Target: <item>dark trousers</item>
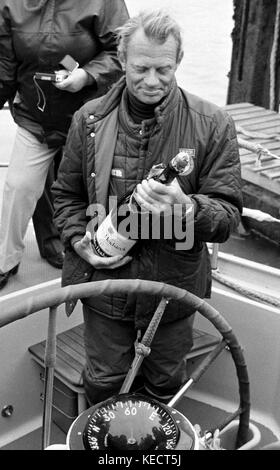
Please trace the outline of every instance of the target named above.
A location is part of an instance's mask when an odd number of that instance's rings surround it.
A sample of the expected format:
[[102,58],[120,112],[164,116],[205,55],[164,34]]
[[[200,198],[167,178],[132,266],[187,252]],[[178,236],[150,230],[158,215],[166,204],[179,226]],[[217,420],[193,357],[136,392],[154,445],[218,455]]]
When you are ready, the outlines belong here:
[[[92,405],[102,401],[119,392],[128,371],[132,363],[135,354],[134,345],[137,335],[133,322],[115,320],[99,314],[92,308],[84,304],[83,308],[85,329],[84,334],[86,357],[86,363],[83,375],[84,386],[88,403]],[[137,380],[143,383],[144,393],[164,402],[168,402],[178,390],[181,385],[187,378],[186,361],[185,357],[193,345],[192,334],[194,315],[190,317],[178,320],[167,324],[159,325],[152,342],[150,354],[143,361],[141,368],[141,380]]]
[[41,197],[38,201],[32,217],[35,234],[40,254],[43,258],[52,256],[63,251],[63,246],[58,232],[53,222],[53,215],[54,211],[51,191],[51,187],[56,177],[58,167],[61,157],[61,152],[59,152],[55,158],[54,164],[50,167],[45,185],[44,191]]

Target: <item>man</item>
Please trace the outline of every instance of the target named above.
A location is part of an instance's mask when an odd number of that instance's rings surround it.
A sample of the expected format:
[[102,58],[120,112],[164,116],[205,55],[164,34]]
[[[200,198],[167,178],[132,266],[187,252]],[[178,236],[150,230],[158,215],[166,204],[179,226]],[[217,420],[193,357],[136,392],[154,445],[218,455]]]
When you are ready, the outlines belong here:
[[[57,181],[53,188],[55,199],[55,220],[66,248],[63,275],[63,285],[112,278],[137,278],[165,282],[188,290],[201,298],[210,297],[211,287],[211,268],[206,242],[225,242],[237,225],[242,207],[240,165],[236,136],[233,122],[229,115],[216,106],[188,93],[177,86],[175,73],[183,57],[181,34],[177,23],[161,12],[143,13],[127,22],[119,31],[118,53],[125,75],[104,98],[89,102],[74,116]],[[97,298],[84,298],[85,344],[87,361],[84,373],[85,390],[90,404],[99,402],[119,391],[134,355],[133,344],[139,331],[143,334],[155,310],[158,299],[140,295],[103,295]],[[110,196],[119,196],[132,189],[137,185],[136,202],[157,217],[180,205],[190,207],[194,218],[194,243],[190,249],[177,249],[176,239],[160,239],[138,240],[135,251],[125,256],[101,257],[94,252],[88,234],[90,207],[99,204],[107,209]],[[184,358],[192,345],[192,329],[194,312],[173,301],[168,305],[153,341],[150,355],[143,360],[142,371],[145,392],[163,401],[170,400],[185,378],[186,371]],[[180,176],[168,185],[145,179],[150,168],[159,162],[167,163],[182,149],[191,156],[193,168],[186,176]]]

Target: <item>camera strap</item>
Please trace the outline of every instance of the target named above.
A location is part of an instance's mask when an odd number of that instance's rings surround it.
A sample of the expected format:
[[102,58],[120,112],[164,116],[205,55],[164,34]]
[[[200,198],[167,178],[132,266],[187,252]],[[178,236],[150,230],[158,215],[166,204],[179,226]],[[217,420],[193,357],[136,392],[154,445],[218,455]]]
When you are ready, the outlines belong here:
[[37,107],[41,112],[44,112],[46,104],[46,99],[45,95],[36,78],[33,75],[33,79],[37,93],[38,98]]

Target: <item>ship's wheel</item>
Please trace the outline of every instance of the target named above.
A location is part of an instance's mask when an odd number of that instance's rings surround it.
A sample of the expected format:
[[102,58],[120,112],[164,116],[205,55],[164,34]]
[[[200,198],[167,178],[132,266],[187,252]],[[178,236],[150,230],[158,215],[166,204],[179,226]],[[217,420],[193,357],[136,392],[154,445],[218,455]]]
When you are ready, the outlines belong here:
[[[110,295],[116,293],[138,293],[155,295],[161,298],[160,306],[164,299],[179,301],[198,312],[212,323],[222,336],[221,341],[202,361],[178,393],[167,405],[138,393],[129,393],[130,385],[133,380],[133,370],[129,371],[130,379],[126,377],[125,383],[129,385],[122,387],[120,393],[90,408],[79,415],[72,425],[68,433],[67,440],[68,447],[72,450],[84,449],[91,450],[140,450],[145,451],[169,449],[183,450],[199,449],[199,440],[194,428],[187,418],[173,407],[176,402],[193,383],[197,382],[221,351],[226,347],[230,350],[236,369],[240,401],[238,409],[221,425],[220,429],[239,416],[239,426],[237,434],[236,448],[247,442],[249,423],[250,404],[249,399],[249,383],[247,369],[242,350],[230,326],[220,313],[208,303],[185,290],[169,285],[153,281],[131,280],[105,280],[71,287],[71,297],[75,297],[75,290],[78,289],[80,297],[97,296],[105,292]],[[146,333],[146,338],[152,339],[155,329],[154,324],[149,332],[150,323]],[[145,334],[143,340],[145,342]]]

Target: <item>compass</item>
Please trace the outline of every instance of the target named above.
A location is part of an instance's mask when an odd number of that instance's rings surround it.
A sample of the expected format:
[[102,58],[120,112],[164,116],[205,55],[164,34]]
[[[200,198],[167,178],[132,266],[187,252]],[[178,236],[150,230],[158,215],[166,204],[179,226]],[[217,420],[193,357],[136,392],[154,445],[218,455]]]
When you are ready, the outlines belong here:
[[127,451],[134,450],[147,451],[173,449],[192,449],[196,447],[196,434],[192,426],[184,416],[176,410],[142,394],[123,393],[125,394],[116,395],[86,410],[75,420],[70,429],[67,437],[68,445],[71,450],[98,450]]

